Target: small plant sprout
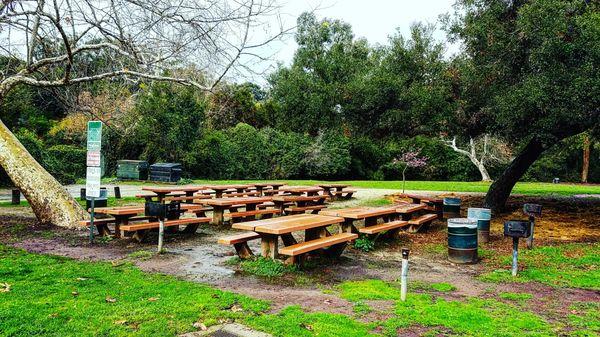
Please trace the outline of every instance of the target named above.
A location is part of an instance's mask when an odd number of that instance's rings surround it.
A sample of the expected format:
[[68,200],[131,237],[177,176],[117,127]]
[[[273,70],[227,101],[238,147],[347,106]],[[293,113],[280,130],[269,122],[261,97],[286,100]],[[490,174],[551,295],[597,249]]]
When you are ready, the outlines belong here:
[[399,164],[403,166],[402,175],[403,180],[402,189],[402,193],[406,192],[405,191],[405,184],[406,180],[405,175],[406,171],[409,167],[412,168],[416,168],[423,167],[427,165],[428,157],[423,156],[419,156],[420,154],[420,149],[415,151],[409,151],[404,153],[399,157],[393,160],[393,164]]

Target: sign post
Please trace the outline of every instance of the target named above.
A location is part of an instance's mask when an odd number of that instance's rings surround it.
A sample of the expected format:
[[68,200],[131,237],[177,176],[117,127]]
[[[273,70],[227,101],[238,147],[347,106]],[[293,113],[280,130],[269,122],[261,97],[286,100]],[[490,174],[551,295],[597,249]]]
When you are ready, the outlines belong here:
[[86,178],[86,196],[91,198],[90,224],[89,231],[90,242],[93,242],[94,236],[94,215],[95,199],[100,197],[101,173],[101,146],[102,122],[98,121],[89,121],[87,129],[87,158],[86,163],[87,167]]

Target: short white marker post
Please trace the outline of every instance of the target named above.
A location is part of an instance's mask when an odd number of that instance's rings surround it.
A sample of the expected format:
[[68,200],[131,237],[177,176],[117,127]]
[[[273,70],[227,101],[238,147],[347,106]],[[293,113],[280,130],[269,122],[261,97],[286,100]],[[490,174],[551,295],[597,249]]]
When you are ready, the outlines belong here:
[[409,250],[408,248],[402,248],[402,259],[401,280],[401,300],[404,301],[406,300],[407,290],[408,264]]

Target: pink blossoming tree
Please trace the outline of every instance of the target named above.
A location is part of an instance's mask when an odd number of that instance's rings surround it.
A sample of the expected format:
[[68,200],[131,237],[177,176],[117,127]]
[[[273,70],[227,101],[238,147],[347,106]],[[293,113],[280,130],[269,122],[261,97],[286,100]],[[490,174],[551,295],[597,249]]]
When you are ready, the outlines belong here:
[[393,164],[398,164],[403,166],[402,175],[403,180],[402,189],[402,193],[406,192],[405,191],[405,184],[406,180],[405,177],[405,173],[408,168],[416,168],[423,167],[427,165],[428,157],[423,156],[419,156],[420,154],[420,150],[413,151],[409,151],[404,153],[399,157],[393,160]]

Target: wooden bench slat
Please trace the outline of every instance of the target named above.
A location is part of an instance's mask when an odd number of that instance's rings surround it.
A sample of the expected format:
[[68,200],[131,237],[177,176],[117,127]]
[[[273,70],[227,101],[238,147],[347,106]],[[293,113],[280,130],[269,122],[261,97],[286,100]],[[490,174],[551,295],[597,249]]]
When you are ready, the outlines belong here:
[[369,234],[377,234],[377,233],[389,230],[407,226],[409,225],[408,221],[407,221],[397,220],[399,221],[394,221],[377,225],[360,228],[359,231],[360,233]]
[[219,244],[228,245],[236,244],[258,239],[260,238],[260,234],[259,234],[255,232],[245,232],[243,233],[229,236],[220,238],[219,237],[218,242]]
[[435,214],[424,214],[426,215],[421,215],[420,217],[413,219],[412,219],[407,222],[411,225],[420,225],[425,223],[430,222],[436,219],[437,219],[438,216]]
[[236,218],[250,216],[254,215],[271,214],[280,214],[281,212],[280,210],[276,209],[260,209],[256,210],[239,212],[234,212],[227,215],[232,218]]
[[[201,218],[192,218],[186,219],[168,220],[164,222],[164,227],[183,225],[190,225],[194,224],[207,223],[211,221],[211,218],[207,217]],[[158,222],[147,222],[149,223],[134,224],[121,226],[119,230],[126,231],[134,231],[147,229],[158,228],[161,224]]]
[[331,246],[337,244],[352,241],[359,237],[357,234],[349,233],[340,233],[334,235],[313,240],[306,242],[300,243],[283,248],[278,251],[281,255],[295,256],[315,250]]
[[256,196],[260,194],[259,192],[255,191],[249,191],[247,192],[241,192],[227,193],[223,194],[223,197],[237,197],[252,196]]

